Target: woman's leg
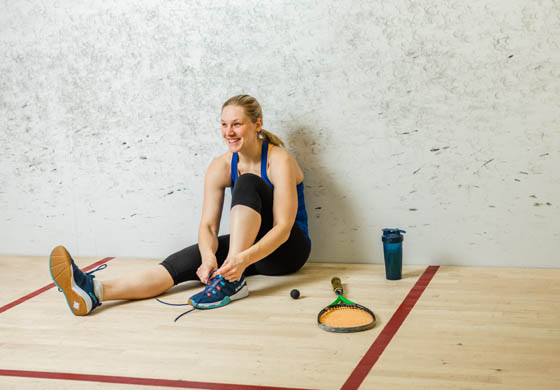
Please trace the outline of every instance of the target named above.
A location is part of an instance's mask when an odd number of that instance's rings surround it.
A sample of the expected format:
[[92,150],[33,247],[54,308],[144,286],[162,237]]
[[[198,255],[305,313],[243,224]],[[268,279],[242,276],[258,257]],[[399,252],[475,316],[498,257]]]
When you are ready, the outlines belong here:
[[228,256],[234,255],[250,247],[272,227],[272,214],[273,192],[271,187],[259,176],[252,174],[243,174],[236,181],[232,194],[232,201],[230,217],[230,243]]
[[241,252],[253,245],[259,232],[261,221],[261,215],[256,211],[250,207],[239,204],[231,208],[230,219],[230,244],[228,256],[231,256]]
[[[230,224],[230,256],[246,249],[265,235],[273,227],[273,189],[260,177],[253,174],[243,174],[236,181],[232,195],[232,204]],[[288,240],[267,257],[248,267],[245,273],[247,275],[261,274],[266,275],[283,275],[295,272],[301,268],[307,260],[310,253],[310,244],[305,233],[294,223]]]
[[116,300],[124,300],[148,298],[158,296],[173,286],[174,282],[170,274],[164,266],[158,265],[144,269],[121,278],[101,282],[103,287],[103,301]]
[[[179,251],[167,257],[162,263],[121,278],[102,282],[103,288],[103,301],[114,300],[139,299],[154,297],[159,295],[166,291],[173,286],[182,282],[192,280],[198,280],[196,272],[201,263],[201,258],[199,249],[197,243]],[[219,267],[224,262],[228,251],[230,238],[229,235],[218,236],[218,249],[216,255]]]
[[272,276],[276,276],[290,274],[298,271],[306,262],[309,256],[311,249],[311,245],[304,232],[294,223],[288,240],[267,257],[251,265],[247,270],[246,275],[258,274]]

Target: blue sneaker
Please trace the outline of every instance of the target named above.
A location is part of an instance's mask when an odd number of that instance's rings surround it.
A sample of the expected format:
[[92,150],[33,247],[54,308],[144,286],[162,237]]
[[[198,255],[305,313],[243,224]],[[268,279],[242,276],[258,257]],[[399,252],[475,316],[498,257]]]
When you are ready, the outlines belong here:
[[58,246],[52,250],[50,257],[50,270],[51,276],[55,284],[64,294],[70,308],[75,315],[81,316],[89,314],[95,308],[102,304],[94,291],[94,284],[93,280],[94,276],[82,272],[75,264],[67,250],[62,246]]
[[247,297],[249,293],[246,281],[243,275],[239,281],[232,282],[226,281],[220,274],[211,280],[202,292],[200,292],[190,297],[189,302],[193,307],[200,309],[210,309],[224,306],[230,303],[231,301]]

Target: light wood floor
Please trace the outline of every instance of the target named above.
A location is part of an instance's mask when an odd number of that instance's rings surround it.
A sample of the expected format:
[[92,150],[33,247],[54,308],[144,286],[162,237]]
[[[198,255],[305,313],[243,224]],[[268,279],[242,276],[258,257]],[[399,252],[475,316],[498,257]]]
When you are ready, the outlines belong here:
[[[281,277],[248,277],[250,296],[220,309],[191,312],[176,322],[172,320],[186,308],[162,305],[153,299],[122,303],[106,303],[86,318],[72,315],[61,293],[52,288],[0,314],[0,370],[42,371],[233,384],[318,389],[340,389],[426,268],[422,266],[406,266],[401,281],[386,281],[382,265],[362,265],[309,263],[297,274]],[[560,389],[560,270],[441,267],[360,387],[364,389]],[[377,314],[378,324],[373,330],[355,334],[333,334],[322,331],[316,325],[316,312],[335,299],[329,280],[336,275],[342,279],[347,297],[372,309]],[[0,308],[50,283],[47,257],[0,256]],[[0,376],[0,389],[90,388],[119,389],[159,387]],[[100,280],[117,277],[160,260],[118,258],[108,262],[108,268],[96,274]],[[202,286],[193,282],[175,287],[161,298],[170,302],[183,303]],[[100,258],[76,258],[80,268],[91,264]],[[293,301],[289,295],[291,288],[299,288],[303,297]]]

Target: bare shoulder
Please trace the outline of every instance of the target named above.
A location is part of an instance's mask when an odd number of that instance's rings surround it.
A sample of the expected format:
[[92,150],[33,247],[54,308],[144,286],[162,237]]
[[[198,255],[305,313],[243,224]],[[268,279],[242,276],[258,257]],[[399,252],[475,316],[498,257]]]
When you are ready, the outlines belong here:
[[274,166],[278,167],[282,166],[288,168],[292,170],[297,182],[300,183],[303,179],[303,172],[294,156],[287,150],[285,148],[272,145],[269,156],[269,160],[270,172],[274,177]]
[[231,152],[226,152],[214,158],[210,163],[207,170],[206,175],[207,179],[217,185],[223,188],[227,187],[231,185],[231,177],[230,173],[231,165]]
[[282,147],[280,147],[275,145],[271,145],[269,146],[270,150],[269,157],[270,160],[275,162],[280,161],[295,161],[295,159],[289,151]]
[[232,153],[228,151],[214,158],[211,162],[209,168],[216,169],[221,168],[221,169],[225,168],[229,168],[231,161]]

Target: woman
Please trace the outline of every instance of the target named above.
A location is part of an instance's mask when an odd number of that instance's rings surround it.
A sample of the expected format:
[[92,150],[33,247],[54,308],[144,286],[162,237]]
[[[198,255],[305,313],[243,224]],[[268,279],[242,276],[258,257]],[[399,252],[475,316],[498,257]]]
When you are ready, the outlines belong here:
[[[75,315],[87,315],[103,301],[139,299],[158,296],[173,286],[184,281],[198,279],[207,286],[189,299],[190,304],[198,308],[213,308],[223,306],[234,300],[246,297],[248,292],[245,276],[258,274],[267,275],[283,275],[295,272],[303,266],[309,256],[311,245],[308,230],[303,191],[303,172],[297,162],[283,146],[281,139],[262,128],[263,121],[261,105],[252,96],[238,95],[227,100],[222,107],[221,132],[229,150],[210,162],[205,178],[203,210],[198,235],[198,243],[171,255],[160,264],[123,278],[101,282],[78,269],[66,249],[60,245],[52,251],[50,259],[51,277],[64,294],[70,308]],[[232,197],[229,235],[217,236],[226,187],[231,187]]]

